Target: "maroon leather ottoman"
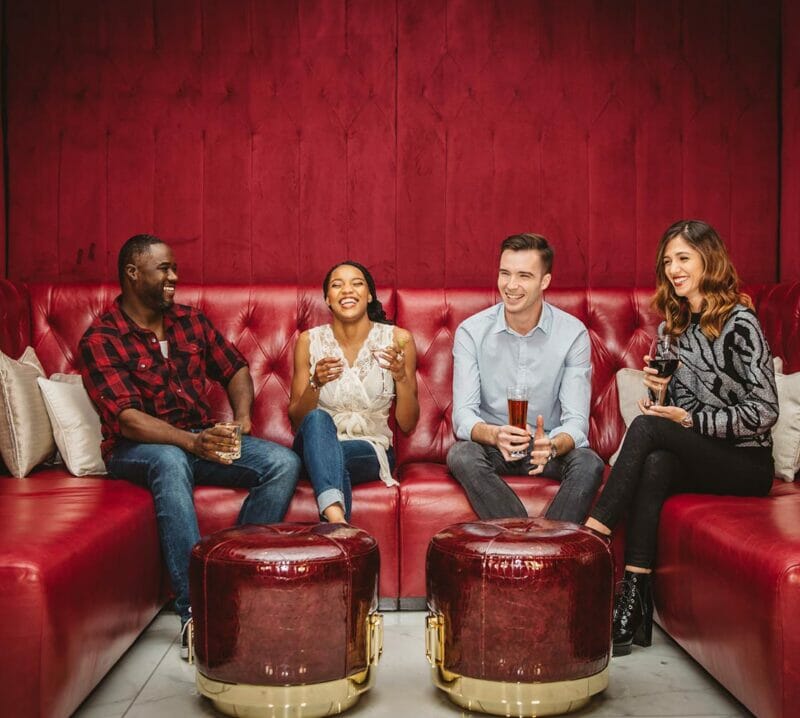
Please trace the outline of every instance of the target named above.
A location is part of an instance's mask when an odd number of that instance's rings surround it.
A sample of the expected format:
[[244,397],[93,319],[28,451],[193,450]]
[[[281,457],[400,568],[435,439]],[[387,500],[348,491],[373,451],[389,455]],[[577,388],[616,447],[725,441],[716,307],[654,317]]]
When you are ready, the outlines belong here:
[[193,549],[190,567],[190,587],[194,628],[192,642],[197,671],[197,688],[223,713],[239,716],[318,716],[335,714],[353,705],[372,684],[382,645],[382,618],[377,610],[379,557],[377,542],[362,530],[345,524],[284,524],[265,526],[249,525],[220,531],[199,542]]
[[610,651],[613,580],[612,556],[607,543],[585,528],[569,523],[538,519],[508,519],[457,524],[442,531],[432,538],[427,555],[427,600],[429,611],[426,646],[435,684],[457,704],[468,709],[508,716],[537,716],[568,712],[586,705],[591,696],[607,688]]

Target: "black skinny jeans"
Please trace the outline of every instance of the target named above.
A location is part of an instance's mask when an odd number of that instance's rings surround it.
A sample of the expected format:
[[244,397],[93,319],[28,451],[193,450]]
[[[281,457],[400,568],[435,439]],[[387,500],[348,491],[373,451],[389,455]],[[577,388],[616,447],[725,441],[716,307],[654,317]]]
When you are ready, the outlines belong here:
[[698,493],[741,496],[765,496],[771,491],[774,469],[770,448],[748,448],[736,447],[726,440],[707,437],[666,418],[640,415],[631,423],[621,451],[601,495],[591,513],[591,517],[613,529],[627,510],[628,518],[626,538],[625,564],[644,568],[652,568],[655,556],[659,518],[663,503],[669,495],[677,493]]

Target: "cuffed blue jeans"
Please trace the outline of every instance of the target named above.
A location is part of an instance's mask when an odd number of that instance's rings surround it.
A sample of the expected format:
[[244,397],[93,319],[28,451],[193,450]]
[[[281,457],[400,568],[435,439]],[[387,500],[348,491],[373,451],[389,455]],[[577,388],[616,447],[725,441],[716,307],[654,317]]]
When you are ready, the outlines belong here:
[[[340,441],[337,436],[336,426],[328,413],[320,409],[314,409],[305,416],[296,434],[293,449],[302,457],[305,470],[314,489],[320,513],[333,504],[338,503],[343,506],[346,520],[350,522],[352,503],[352,485],[379,479],[379,463],[373,447],[369,442],[357,439]],[[390,446],[387,452],[390,468],[394,468],[394,454]]]
[[[456,480],[461,484],[474,511],[482,519],[527,517],[527,511],[517,495],[499,475],[527,475],[530,468],[530,447],[525,457],[517,461],[507,462],[497,448],[471,441],[458,441],[450,448],[447,458],[448,468]],[[546,518],[580,523],[585,519],[595,494],[601,484],[604,463],[592,449],[578,448],[548,462],[540,476],[559,480],[562,484],[545,514]]]
[[277,444],[245,435],[242,439],[242,457],[229,466],[205,460],[172,445],[148,444],[120,439],[106,462],[107,470],[112,477],[125,479],[148,488],[153,496],[162,551],[176,596],[174,604],[183,624],[190,616],[188,576],[191,549],[200,538],[193,500],[194,485],[213,485],[251,489],[238,515],[238,523],[266,524],[280,522],[284,516],[296,487],[301,466],[297,456],[289,449]]

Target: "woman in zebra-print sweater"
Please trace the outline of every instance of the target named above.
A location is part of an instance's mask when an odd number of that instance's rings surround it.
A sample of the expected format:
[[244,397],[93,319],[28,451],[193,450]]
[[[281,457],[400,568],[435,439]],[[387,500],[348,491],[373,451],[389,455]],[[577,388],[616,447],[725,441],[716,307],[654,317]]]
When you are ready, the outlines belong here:
[[628,516],[625,556],[625,574],[615,601],[613,621],[614,655],[626,655],[633,644],[650,646],[652,623],[652,600],[650,576],[655,556],[659,515],[664,501],[670,494],[686,492],[764,497],[770,490],[774,474],[770,429],[778,418],[778,401],[771,353],[749,297],[739,291],[738,278],[722,241],[712,227],[699,220],[675,222],[665,233],[659,245],[656,265],[657,287],[652,306],[665,318],[658,331],[678,337],[681,363],[671,378],[659,378],[655,369],[645,366],[645,385],[654,391],[666,386],[666,399],[661,406],[640,400],[641,415],[630,424],[623,446],[605,487],[585,525],[607,536],[627,510]]

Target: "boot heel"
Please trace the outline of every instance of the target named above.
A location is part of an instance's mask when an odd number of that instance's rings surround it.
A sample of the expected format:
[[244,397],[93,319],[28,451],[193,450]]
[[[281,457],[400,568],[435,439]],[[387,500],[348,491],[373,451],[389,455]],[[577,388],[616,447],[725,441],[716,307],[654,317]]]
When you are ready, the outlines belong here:
[[641,623],[634,634],[632,642],[638,646],[645,647],[649,647],[652,643],[653,607],[652,593],[648,591],[646,596],[642,596],[643,604],[643,618]]

